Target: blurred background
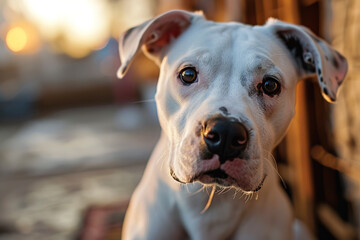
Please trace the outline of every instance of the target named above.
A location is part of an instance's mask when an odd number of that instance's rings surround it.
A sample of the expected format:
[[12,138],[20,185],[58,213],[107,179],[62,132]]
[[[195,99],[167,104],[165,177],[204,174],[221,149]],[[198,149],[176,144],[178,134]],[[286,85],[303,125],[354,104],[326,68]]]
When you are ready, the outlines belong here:
[[117,38],[122,32],[158,14],[171,9],[203,10],[208,19],[219,21],[239,21],[250,24],[264,24],[268,17],[274,17],[290,22],[304,25],[329,42],[347,57],[349,64],[349,74],[342,88],[337,105],[330,105],[323,100],[316,82],[310,79],[300,83],[298,87],[296,114],[287,136],[274,153],[280,173],[284,180],[284,187],[293,203],[296,217],[302,220],[319,239],[360,239],[360,96],[360,73],[360,0],[134,0],[0,0],[0,239],[119,239],[124,213],[131,194],[140,179],[148,159],[160,133],[153,99],[158,71],[157,66],[140,54],[124,79],[116,80],[116,71],[119,66]]

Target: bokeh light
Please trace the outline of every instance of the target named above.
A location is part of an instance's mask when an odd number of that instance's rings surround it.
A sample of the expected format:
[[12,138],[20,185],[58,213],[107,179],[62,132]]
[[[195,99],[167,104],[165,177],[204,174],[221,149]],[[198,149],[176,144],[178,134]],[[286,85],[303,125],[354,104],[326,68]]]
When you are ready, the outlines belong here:
[[36,27],[29,23],[22,21],[12,23],[11,25],[6,26],[5,37],[6,46],[13,52],[25,54],[34,53],[38,51],[40,47],[40,38],[39,33],[36,28]]
[[54,42],[57,48],[73,57],[81,57],[85,56],[93,50],[97,49],[105,44],[109,36],[110,20],[110,16],[108,6],[102,0],[23,0],[23,6],[22,10],[26,17],[36,24],[44,37]]
[[19,52],[24,49],[28,41],[28,38],[26,33],[24,29],[20,27],[13,27],[7,32],[6,37],[6,43],[9,49],[14,52]]

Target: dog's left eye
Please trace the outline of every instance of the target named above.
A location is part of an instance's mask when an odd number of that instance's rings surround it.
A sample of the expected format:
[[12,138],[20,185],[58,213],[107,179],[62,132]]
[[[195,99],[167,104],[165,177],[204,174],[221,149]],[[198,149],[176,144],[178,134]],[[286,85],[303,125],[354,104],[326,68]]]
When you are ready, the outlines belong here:
[[264,78],[262,84],[262,88],[265,94],[272,96],[279,93],[280,91],[281,86],[279,82],[276,78],[269,76],[268,76]]
[[197,80],[197,73],[195,68],[191,67],[187,67],[180,71],[179,76],[180,80],[186,85],[189,85],[193,83]]

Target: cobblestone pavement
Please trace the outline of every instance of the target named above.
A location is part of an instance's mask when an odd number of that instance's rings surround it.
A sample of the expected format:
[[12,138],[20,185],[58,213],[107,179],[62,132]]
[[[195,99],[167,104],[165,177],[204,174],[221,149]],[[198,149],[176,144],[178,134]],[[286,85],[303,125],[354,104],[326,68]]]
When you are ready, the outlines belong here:
[[[147,160],[159,136],[159,127],[155,124],[156,120],[150,118],[145,111],[137,109],[120,110],[113,107],[68,111],[19,125],[0,126],[0,239],[12,240],[35,239],[75,239],[80,227],[85,209],[91,205],[127,202],[130,196],[141,177]],[[140,117],[140,121],[130,124],[126,123]],[[127,119],[129,115],[133,117]]]

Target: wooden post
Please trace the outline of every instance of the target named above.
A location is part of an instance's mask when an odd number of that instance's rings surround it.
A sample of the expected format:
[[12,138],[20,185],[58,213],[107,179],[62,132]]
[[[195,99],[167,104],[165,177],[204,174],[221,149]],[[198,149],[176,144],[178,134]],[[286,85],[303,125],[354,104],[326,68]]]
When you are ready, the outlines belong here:
[[296,217],[304,221],[309,228],[313,231],[315,230],[314,215],[314,195],[312,173],[312,169],[310,157],[310,151],[308,130],[306,101],[305,96],[305,82],[299,82],[297,89],[296,105],[295,109],[296,113],[285,140],[286,144],[287,158],[294,174],[292,182],[294,183],[293,187],[293,200]]
[[[311,161],[310,156],[309,133],[306,96],[305,87],[305,82],[300,82],[297,87],[297,91],[295,111],[296,113],[292,122],[285,140],[286,146],[287,157],[292,173],[294,173],[292,181],[293,202],[295,211],[295,216],[303,221],[308,226],[310,230],[314,232],[315,228],[314,215],[314,196]],[[298,1],[278,0],[279,12],[279,19],[292,23],[299,24],[300,22],[298,5]]]

